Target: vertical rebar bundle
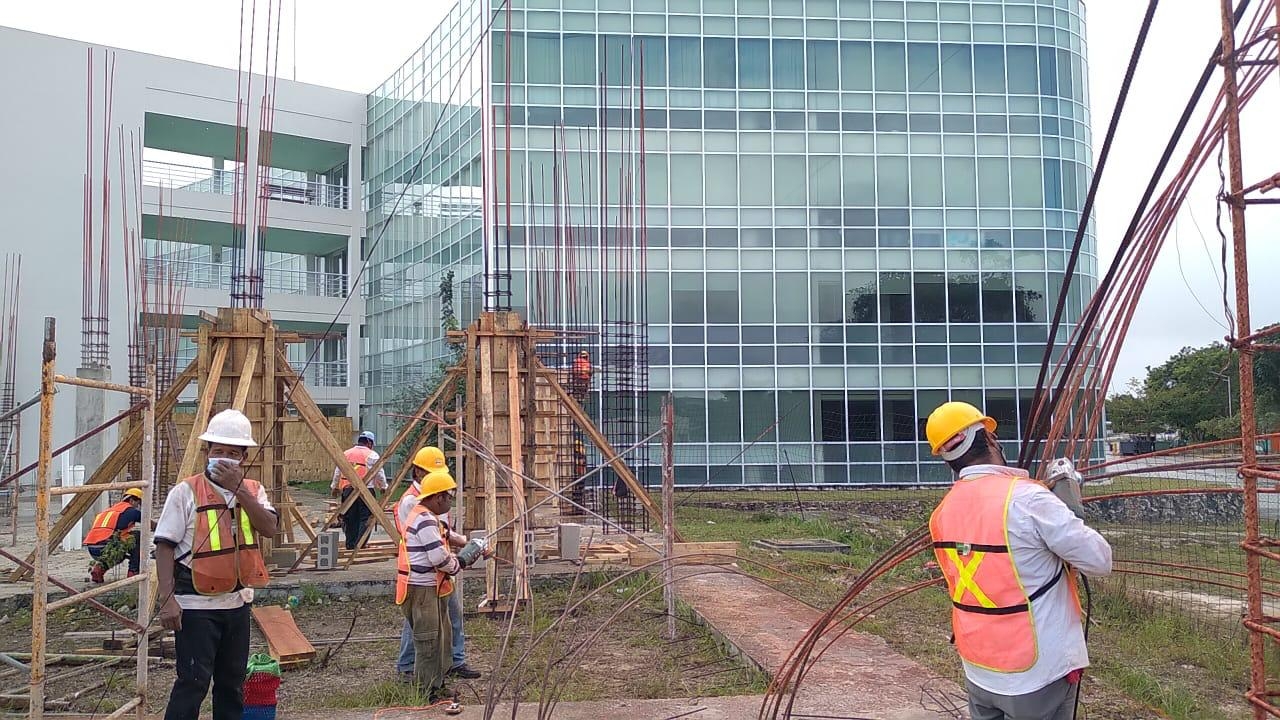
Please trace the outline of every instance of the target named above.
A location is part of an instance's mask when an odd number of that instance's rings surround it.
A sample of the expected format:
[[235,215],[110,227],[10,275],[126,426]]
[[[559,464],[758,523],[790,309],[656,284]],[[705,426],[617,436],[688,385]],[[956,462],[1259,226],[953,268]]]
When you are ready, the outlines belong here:
[[113,109],[115,52],[106,51],[102,71],[101,104],[95,93],[95,75],[94,49],[90,46],[87,50],[87,65],[85,169],[83,176],[82,271],[82,325],[81,366],[88,368],[100,368],[109,365],[110,233],[110,157]]
[[[5,254],[0,278],[0,415],[7,414],[16,407],[15,395],[17,364],[18,308],[20,295],[21,255]],[[0,477],[8,477],[16,468],[19,455],[18,440],[20,417],[16,414],[0,422]],[[13,544],[17,543],[17,518],[21,483],[16,481],[9,490],[7,511],[9,515]]]

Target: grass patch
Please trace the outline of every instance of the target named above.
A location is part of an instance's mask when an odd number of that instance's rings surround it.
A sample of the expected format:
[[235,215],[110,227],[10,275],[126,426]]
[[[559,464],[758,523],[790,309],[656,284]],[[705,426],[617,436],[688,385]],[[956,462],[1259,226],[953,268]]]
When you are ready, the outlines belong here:
[[315,480],[289,484],[293,488],[305,490],[319,495],[326,496],[330,496],[330,480]]
[[325,698],[325,707],[352,709],[374,707],[420,707],[430,704],[428,696],[420,691],[414,684],[400,682],[396,680],[388,680],[371,684],[351,690],[338,690]]

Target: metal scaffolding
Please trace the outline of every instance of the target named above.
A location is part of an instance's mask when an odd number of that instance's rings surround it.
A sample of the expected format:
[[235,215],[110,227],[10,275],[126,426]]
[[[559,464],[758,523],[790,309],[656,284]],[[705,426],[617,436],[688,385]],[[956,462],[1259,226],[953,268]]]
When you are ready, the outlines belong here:
[[[51,529],[49,506],[52,497],[69,494],[88,493],[95,495],[104,490],[142,489],[141,521],[139,525],[139,548],[147,548],[151,543],[155,441],[156,398],[154,365],[146,367],[146,387],[123,385],[60,375],[56,373],[55,319],[46,316],[42,357],[38,461],[35,491],[35,517],[36,545],[33,563],[32,628],[29,692],[29,717],[38,720],[44,716],[47,651],[47,614],[78,602],[86,602],[97,609],[104,609],[92,598],[136,584],[138,591],[136,622],[128,621],[125,626],[137,635],[136,695],[106,718],[120,718],[133,711],[140,720],[145,717],[148,679],[148,631],[153,603],[151,577],[154,569],[149,565],[135,575],[79,592],[72,591],[68,585],[50,576],[48,564]],[[54,399],[59,383],[124,393],[143,400],[142,464],[140,477],[131,481],[75,486],[50,487],[50,469],[53,461],[52,434]],[[66,597],[51,601],[48,597],[50,583],[69,592]],[[128,620],[111,612],[112,620]],[[128,413],[137,411],[136,404]]]

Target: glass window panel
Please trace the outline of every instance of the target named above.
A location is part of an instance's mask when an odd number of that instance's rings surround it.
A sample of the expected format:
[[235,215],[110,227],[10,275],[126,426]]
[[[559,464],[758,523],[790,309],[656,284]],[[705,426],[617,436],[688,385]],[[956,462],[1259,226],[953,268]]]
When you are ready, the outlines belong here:
[[878,310],[878,294],[876,273],[860,272],[858,273],[846,273],[845,277],[847,290],[845,296],[845,319],[846,323],[873,324],[877,322]]
[[870,43],[863,41],[840,41],[841,78],[842,89],[846,91],[867,91],[872,90],[872,52]]
[[1061,173],[1061,161],[1047,158],[1042,161],[1043,165],[1043,187],[1045,207],[1052,209],[1064,209],[1064,204]]
[[819,323],[842,323],[844,314],[843,302],[841,297],[842,285],[840,273],[821,272],[811,274],[811,281],[813,321]]
[[527,38],[528,65],[527,69],[528,83],[558,84],[561,80],[560,72],[562,60],[560,48],[560,38],[559,34],[539,33],[528,33]]
[[872,207],[876,205],[875,190],[875,163],[874,158],[866,156],[845,156],[843,160],[843,169],[844,201],[846,206],[863,206]]
[[980,303],[978,276],[973,273],[952,273],[947,275],[948,289],[948,318],[951,323],[978,323],[980,319],[979,307]]
[[1039,75],[1039,93],[1045,96],[1054,97],[1058,96],[1057,77],[1056,54],[1053,48],[1041,47],[1038,51],[1039,65],[1038,69]]
[[705,38],[703,45],[703,72],[705,86],[711,88],[735,88],[737,71],[736,64],[736,42],[730,38]]
[[647,291],[644,295],[647,299],[648,317],[649,322],[659,324],[666,324],[669,320],[670,305],[669,288],[669,276],[665,273],[653,272],[648,274]]
[[1022,94],[1033,95],[1037,93],[1037,83],[1036,48],[1029,46],[1020,46],[1012,45],[1006,47],[1006,54],[1008,73],[1008,90],[1010,94]]
[[776,314],[778,322],[787,323],[805,323],[809,322],[807,274],[803,273],[784,272],[776,274],[776,287],[777,299]]
[[[600,65],[605,70],[606,82],[610,85],[617,86],[625,83],[629,84],[636,81],[632,78],[634,57],[638,48],[632,48],[630,36],[614,35],[601,35],[600,40]],[[593,79],[593,83],[598,82],[598,78]]]
[[943,43],[940,49],[941,57],[942,91],[949,93],[971,93],[973,89],[973,70],[971,54],[971,47],[968,45]]
[[1004,158],[978,158],[978,179],[980,203],[981,207],[1008,207],[1010,203],[1010,197],[1008,167],[1008,161]]
[[741,414],[741,406],[740,395],[739,391],[708,391],[707,412],[710,442],[733,442],[742,440],[742,434],[740,426]]
[[946,323],[947,310],[945,274],[938,272],[920,272],[913,275],[915,298],[915,320],[919,323]]
[[772,205],[773,183],[761,180],[772,177],[772,158],[767,155],[741,155],[740,159],[741,171],[739,177],[741,196],[741,204],[745,206],[764,207]]
[[675,87],[700,87],[702,83],[701,58],[701,43],[698,38],[682,37],[673,36],[668,39],[670,86]]
[[777,395],[778,411],[778,432],[779,440],[785,442],[812,442],[812,436],[810,416],[810,393],[806,391],[778,391]]
[[755,438],[763,433],[758,442],[773,442],[777,440],[775,422],[777,418],[774,393],[770,391],[743,391],[741,397],[743,436],[749,438]]
[[975,182],[975,160],[971,158],[946,156],[943,160],[944,164],[944,179],[946,206],[951,207],[975,207],[977,203],[977,190]]
[[738,44],[738,84],[739,88],[756,89],[766,89],[770,87],[770,51],[769,41],[764,39],[739,39]]
[[807,71],[808,89],[813,90],[839,90],[839,65],[837,57],[837,43],[833,40],[810,40],[807,44]]
[[[525,82],[525,41],[523,33],[511,33],[511,51],[510,55],[511,79],[513,83]],[[504,33],[493,33],[493,51],[494,55],[493,70],[495,82],[504,82],[506,78],[506,67],[507,63],[506,50],[506,38]]]
[[670,155],[671,169],[670,177],[671,183],[671,201],[673,205],[686,206],[695,206],[703,204],[703,172],[701,155],[683,153]]
[[715,155],[709,154],[704,156],[706,165],[706,205],[725,205],[736,206],[738,202],[738,166],[737,157],[732,155]]
[[771,323],[774,319],[774,304],[773,281],[772,275],[764,273],[743,273],[741,281],[743,291],[740,296],[741,304],[741,317],[743,323]]
[[910,91],[938,91],[940,86],[940,75],[938,55],[938,45],[931,43],[907,43],[908,86]]
[[912,313],[911,278],[910,273],[900,272],[880,273],[880,284],[879,291],[880,299],[881,321],[885,323],[910,323],[912,319]]
[[875,42],[874,49],[875,90],[881,92],[902,92],[906,90],[906,70],[905,43]]
[[565,84],[588,85],[595,85],[598,81],[596,66],[596,36],[583,34],[566,34],[563,39],[563,54],[564,80]]
[[775,89],[803,89],[805,80],[804,43],[799,40],[773,40],[772,48],[773,85]]
[[880,416],[880,400],[878,392],[872,391],[849,391],[848,404],[849,440],[856,442],[879,442],[882,438]]
[[667,81],[666,62],[667,58],[666,43],[666,37],[644,36],[636,38],[639,48],[639,53],[643,59],[642,65],[638,70],[643,73],[643,77],[646,87],[660,87],[666,85]]
[[1044,206],[1044,199],[1042,195],[1044,183],[1041,173],[1042,162],[1035,159],[1013,158],[1011,162],[1011,172],[1014,207],[1039,208]]
[[810,206],[833,207],[841,207],[841,167],[840,158],[836,156],[810,156],[808,166],[809,174]]
[[1056,55],[1057,77],[1058,92],[1059,97],[1067,98],[1072,97],[1071,64],[1070,51],[1063,49],[1056,49]]
[[706,442],[706,422],[707,404],[704,393],[700,391],[678,391],[672,393],[675,419],[675,427],[674,438],[675,442]]
[[1018,323],[1038,323],[1047,321],[1045,276],[1041,273],[1015,273],[1015,318]]
[[1014,318],[1013,303],[1013,294],[1010,273],[984,273],[982,279],[982,319],[983,323],[1004,322],[1012,322]]
[[988,44],[975,44],[974,49],[974,63],[975,91],[979,93],[1005,93],[1005,59],[1004,52],[1001,46]]
[[774,187],[776,195],[776,205],[781,206],[802,206],[806,204],[806,158],[802,156],[795,156],[779,155],[774,158]]
[[943,198],[942,160],[938,157],[912,157],[910,161],[911,203],[912,207],[941,207]]
[[706,306],[707,310],[707,322],[712,323],[737,323],[739,319],[739,298],[737,274],[731,273],[716,272],[707,274],[706,282],[707,286]]
[[846,441],[847,425],[847,420],[845,416],[845,402],[844,393],[839,391],[828,391],[817,393],[815,408],[816,422],[819,429],[819,439],[824,442],[842,442]]
[[910,391],[885,391],[883,397],[884,436],[886,440],[895,441],[912,441],[916,439],[916,414],[914,393]]
[[685,323],[700,324],[704,322],[704,290],[703,277],[701,273],[676,272],[671,274],[671,299],[672,323]]
[[890,157],[880,156],[877,162],[877,190],[880,206],[899,207],[907,206],[909,202],[908,162],[906,157]]

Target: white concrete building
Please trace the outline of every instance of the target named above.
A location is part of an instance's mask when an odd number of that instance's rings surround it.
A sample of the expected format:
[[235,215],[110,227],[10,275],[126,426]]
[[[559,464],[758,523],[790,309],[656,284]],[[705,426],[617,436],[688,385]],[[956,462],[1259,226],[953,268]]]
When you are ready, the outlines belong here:
[[[74,375],[81,353],[82,214],[87,122],[91,116],[100,154],[101,112],[87,113],[87,57],[94,53],[96,107],[101,107],[104,69],[109,50],[115,61],[110,155],[112,220],[109,283],[111,377],[119,383],[128,379],[126,281],[116,170],[120,158],[115,126],[142,138],[143,236],[148,258],[167,253],[183,259],[180,273],[187,278],[184,325],[193,328],[199,311],[230,305],[235,134],[238,89],[237,71],[0,27],[0,93],[6,110],[0,114],[0,252],[22,253],[22,285],[16,395],[22,401],[38,391],[43,317],[57,317],[58,369]],[[312,394],[328,413],[356,416],[363,398],[359,387],[360,327],[365,308],[358,288],[343,306],[359,266],[365,214],[351,188],[360,188],[366,96],[282,79],[277,84],[266,207],[264,306],[283,329],[320,334],[337,318],[332,337],[293,349],[298,368],[317,342],[322,345],[306,374]],[[65,388],[55,408],[54,446],[70,441],[76,430],[75,391]],[[256,157],[262,77],[253,76],[249,158]],[[37,415],[29,410],[22,425],[22,460],[35,460]],[[109,393],[104,415],[109,418],[126,408],[126,397]],[[195,354],[185,340],[178,367]],[[105,448],[115,445],[115,428],[104,435]],[[162,187],[164,211],[159,215]]]

